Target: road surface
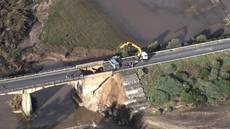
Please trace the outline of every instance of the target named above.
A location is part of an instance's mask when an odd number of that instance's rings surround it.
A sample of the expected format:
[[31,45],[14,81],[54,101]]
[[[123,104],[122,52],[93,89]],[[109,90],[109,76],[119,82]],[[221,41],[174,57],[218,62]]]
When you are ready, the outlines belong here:
[[[205,43],[204,45],[200,45],[191,47],[184,47],[177,49],[173,49],[155,53],[155,54],[150,55],[150,59],[148,61],[140,62],[133,67],[131,67],[123,65],[120,69],[119,69],[114,72],[119,72],[132,69],[135,68],[139,68],[144,67],[155,64],[172,61],[196,56],[208,54],[214,52],[222,51],[230,49],[230,39],[223,39],[225,40],[220,40],[210,43]],[[46,83],[58,83],[61,81],[68,81],[69,77],[68,79],[66,76],[74,73],[78,70],[74,67],[71,68],[63,69],[55,71],[53,71],[31,75],[24,76],[17,78],[13,78],[0,80],[0,94],[5,93],[10,91],[14,91],[31,88],[32,87],[40,87]],[[136,59],[132,57],[133,58],[124,58],[123,61],[124,65],[126,62],[134,61]]]

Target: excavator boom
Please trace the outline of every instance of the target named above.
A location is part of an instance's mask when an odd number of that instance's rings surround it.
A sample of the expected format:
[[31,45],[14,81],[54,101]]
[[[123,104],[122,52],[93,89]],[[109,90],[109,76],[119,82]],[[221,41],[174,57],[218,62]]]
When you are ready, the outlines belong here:
[[134,43],[130,42],[127,42],[123,44],[118,48],[123,49],[127,47],[135,47],[133,48],[137,49],[138,53],[137,51],[137,56],[142,59],[148,59],[148,54],[146,52],[142,51],[141,47],[140,47]]

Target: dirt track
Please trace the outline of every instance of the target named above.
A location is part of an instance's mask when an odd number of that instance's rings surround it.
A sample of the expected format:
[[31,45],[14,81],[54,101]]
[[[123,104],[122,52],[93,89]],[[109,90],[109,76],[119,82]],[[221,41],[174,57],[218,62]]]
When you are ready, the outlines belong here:
[[[215,106],[203,107],[198,108],[187,111],[175,113],[169,113],[164,115],[158,116],[144,117],[144,119],[148,124],[143,124],[147,127],[149,127],[146,125],[149,125],[159,128],[182,129],[187,129],[187,128],[191,129],[195,129],[199,128],[200,129],[219,128],[223,129],[230,128],[229,121],[230,123],[230,107],[229,109],[230,102],[228,101],[227,103],[219,106]],[[148,129],[147,128],[143,128],[146,129]]]

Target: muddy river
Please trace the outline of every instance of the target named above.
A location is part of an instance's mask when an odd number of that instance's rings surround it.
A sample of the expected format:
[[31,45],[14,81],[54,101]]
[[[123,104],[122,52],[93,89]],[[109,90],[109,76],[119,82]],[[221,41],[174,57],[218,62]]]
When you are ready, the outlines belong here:
[[122,30],[130,35],[136,40],[140,42],[149,42],[157,40],[161,43],[165,42],[172,38],[178,38],[185,41],[196,35],[200,33],[204,33],[208,35],[216,35],[223,34],[224,32],[223,20],[226,15],[226,11],[229,7],[229,1],[225,0],[219,1],[221,0],[124,0],[96,0],[97,3],[102,9],[106,15],[110,16],[113,20]]
[[19,115],[13,114],[7,104],[9,100],[10,96],[1,96],[0,99],[0,129],[64,129],[68,128],[81,129],[94,129],[88,126],[93,124],[93,123],[97,124],[99,129],[130,129],[132,128],[117,125],[110,120],[105,118],[98,113],[92,112],[84,108],[80,108],[76,106],[74,102],[71,98],[71,86],[58,86],[60,87],[51,88],[36,92],[32,96],[36,98],[36,111],[32,120],[28,121],[24,119]]
[[[223,24],[223,20],[229,7],[229,0],[153,0],[94,0],[98,6],[106,15],[110,17],[116,25],[135,40],[141,42],[150,42],[156,40],[163,43],[172,38],[180,38],[183,42],[200,33],[204,33],[210,35],[217,35],[225,33]],[[101,128],[110,129],[129,129],[126,127],[121,127],[114,124],[97,113],[91,112],[83,108],[78,108],[72,100],[70,95],[71,87],[66,86],[62,87],[57,87],[44,90],[34,93],[33,95],[37,100],[37,108],[35,116],[31,121],[26,121],[19,115],[13,114],[8,106],[7,102],[9,101],[10,96],[0,96],[0,129],[30,129],[28,128],[40,129],[49,128],[60,129],[72,127],[87,124],[97,123]]]

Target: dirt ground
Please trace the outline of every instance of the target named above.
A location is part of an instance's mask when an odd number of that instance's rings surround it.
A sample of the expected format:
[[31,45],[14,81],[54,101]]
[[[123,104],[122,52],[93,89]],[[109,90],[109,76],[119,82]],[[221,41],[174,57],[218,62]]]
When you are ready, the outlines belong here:
[[112,76],[103,84],[102,84],[100,88],[99,88],[93,93],[86,94],[81,96],[83,103],[81,104],[90,110],[95,111],[102,111],[109,107],[112,107],[114,103],[116,105],[114,106],[123,104],[127,101],[127,97],[124,89],[122,83],[122,75],[120,74],[116,74]]
[[97,94],[100,96],[100,101],[99,103],[103,105],[111,106],[114,103],[112,102],[116,102],[118,104],[123,104],[126,100],[127,102],[127,97],[123,86],[122,83],[123,82],[122,79],[122,75],[118,74],[116,74],[105,83],[98,92]]
[[218,128],[225,129],[230,128],[229,121],[230,123],[230,109],[229,104],[230,106],[230,101],[228,101],[224,104],[222,104],[218,106],[206,106],[188,110],[186,111],[168,113],[161,115],[152,116],[149,114],[143,117],[143,121],[145,121],[142,127],[144,129],[155,128],[159,128],[182,129],[203,129]]

